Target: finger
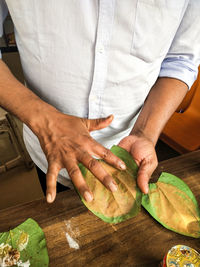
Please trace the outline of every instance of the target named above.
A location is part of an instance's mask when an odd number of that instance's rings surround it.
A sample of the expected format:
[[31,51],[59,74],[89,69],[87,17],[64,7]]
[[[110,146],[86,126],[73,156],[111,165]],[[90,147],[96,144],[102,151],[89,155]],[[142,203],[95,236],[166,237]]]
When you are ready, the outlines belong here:
[[128,151],[129,153],[130,151],[131,146],[132,148],[133,141],[127,138],[125,138],[121,140],[118,145],[119,146],[124,149]]
[[144,194],[148,194],[148,183],[150,179],[153,172],[157,166],[157,159],[149,159],[151,160],[144,159],[141,163],[139,167],[137,178],[137,183],[139,187]]
[[57,177],[59,172],[61,168],[60,167],[57,163],[49,163],[49,164],[46,176],[46,187],[47,185],[46,194],[46,198],[48,203],[52,203],[55,199],[56,195],[56,191]]
[[78,190],[79,192],[84,198],[87,202],[91,202],[93,199],[93,195],[86,183],[77,164],[76,160],[69,159],[71,160],[65,160],[65,166],[72,181],[75,186]]
[[105,170],[102,166],[99,161],[93,158],[86,152],[85,152],[79,160],[80,160],[80,162],[84,164],[93,174],[103,185],[111,191],[113,192],[117,191],[117,185],[115,181]]
[[112,121],[114,117],[115,116],[111,115],[106,118],[92,119],[88,119],[86,123],[89,131],[99,130],[107,127]]
[[94,155],[99,157],[111,165],[121,170],[125,170],[126,168],[126,166],[124,162],[110,151],[110,150],[101,145],[97,142],[94,140],[93,150],[91,154],[93,153]]

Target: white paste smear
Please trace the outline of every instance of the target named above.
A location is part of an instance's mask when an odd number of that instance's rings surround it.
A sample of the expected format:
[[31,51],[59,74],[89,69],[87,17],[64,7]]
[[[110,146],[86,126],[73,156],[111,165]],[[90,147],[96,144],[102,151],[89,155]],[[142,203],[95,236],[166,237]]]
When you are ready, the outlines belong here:
[[66,237],[69,244],[69,247],[72,248],[77,249],[75,250],[79,249],[79,244],[67,233],[66,232]]
[[73,237],[77,238],[80,234],[79,228],[78,227],[74,227],[74,225],[72,230],[72,224],[73,224],[71,220],[66,221],[66,219],[64,222],[66,226],[67,230]]

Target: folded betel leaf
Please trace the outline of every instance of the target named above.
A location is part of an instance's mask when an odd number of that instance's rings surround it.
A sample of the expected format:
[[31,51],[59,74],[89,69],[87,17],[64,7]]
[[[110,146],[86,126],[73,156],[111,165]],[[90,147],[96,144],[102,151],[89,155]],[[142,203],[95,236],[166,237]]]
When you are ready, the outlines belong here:
[[48,251],[47,250],[45,238],[43,231],[35,221],[31,219],[27,219],[26,221],[8,232],[0,233],[0,266],[3,267],[9,266],[28,267],[47,267],[49,263]]
[[99,161],[102,166],[113,178],[118,185],[118,189],[116,192],[112,192],[105,187],[91,172],[82,165],[80,167],[83,175],[90,189],[93,193],[94,198],[92,202],[88,203],[80,196],[83,202],[89,210],[104,221],[110,223],[116,223],[120,222],[137,215],[140,210],[141,204],[141,197],[142,195],[136,184],[137,166],[130,154],[125,150],[117,146],[113,146],[111,149],[112,153],[113,153],[124,161],[126,165],[126,170],[122,171],[118,170],[101,160]]
[[190,189],[182,180],[175,176],[168,173],[163,172],[157,182],[149,184],[149,192],[147,195],[143,195],[142,200],[142,206],[161,224],[168,229],[173,231],[184,235],[193,237],[198,238],[200,237],[200,210],[197,202],[194,195]]

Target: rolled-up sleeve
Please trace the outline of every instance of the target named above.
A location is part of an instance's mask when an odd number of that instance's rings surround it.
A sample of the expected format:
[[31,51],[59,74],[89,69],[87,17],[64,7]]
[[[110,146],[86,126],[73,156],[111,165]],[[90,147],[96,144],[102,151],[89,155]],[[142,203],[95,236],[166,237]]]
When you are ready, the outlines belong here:
[[[4,0],[0,0],[0,37],[2,37],[3,33],[3,24],[4,20],[7,15],[8,11],[7,6]],[[1,57],[1,49],[0,51],[0,59]]]
[[169,77],[178,79],[184,82],[188,85],[188,88],[190,88],[196,79],[198,72],[198,67],[200,63],[200,14],[200,0],[191,0],[188,5],[174,39],[168,53],[162,63],[160,72],[159,77]]

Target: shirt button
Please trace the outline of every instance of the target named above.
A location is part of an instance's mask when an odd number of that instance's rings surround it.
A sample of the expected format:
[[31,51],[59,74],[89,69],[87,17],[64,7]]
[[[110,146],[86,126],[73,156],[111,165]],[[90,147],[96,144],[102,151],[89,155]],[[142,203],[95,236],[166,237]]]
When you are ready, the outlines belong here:
[[91,96],[90,100],[92,101],[96,101],[97,97],[93,95],[94,96]]
[[98,52],[102,54],[103,52],[104,54],[104,47],[103,46],[99,46],[98,51]]

